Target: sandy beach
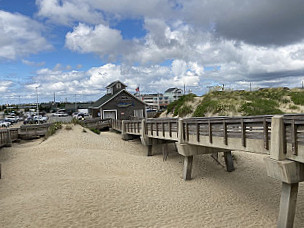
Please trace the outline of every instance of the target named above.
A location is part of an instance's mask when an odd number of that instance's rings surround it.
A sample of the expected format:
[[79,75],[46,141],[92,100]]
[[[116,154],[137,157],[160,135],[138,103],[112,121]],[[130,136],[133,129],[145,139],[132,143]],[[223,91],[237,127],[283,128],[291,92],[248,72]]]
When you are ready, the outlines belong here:
[[[183,157],[177,154],[172,145],[168,159],[164,162],[161,152],[151,157],[146,156],[146,149],[139,140],[123,141],[118,133],[110,132],[102,132],[98,135],[79,126],[73,126],[72,130],[62,129],[46,140],[41,139],[28,142],[15,143],[12,148],[0,148],[0,161],[2,165],[2,178],[0,182],[0,227],[160,227],[276,227],[279,205],[281,183],[267,176],[265,166],[263,161],[264,155],[234,152],[236,170],[230,174],[209,155],[199,156],[194,157],[193,180],[186,182],[182,179]],[[299,190],[295,227],[304,227],[304,186],[301,182]]]

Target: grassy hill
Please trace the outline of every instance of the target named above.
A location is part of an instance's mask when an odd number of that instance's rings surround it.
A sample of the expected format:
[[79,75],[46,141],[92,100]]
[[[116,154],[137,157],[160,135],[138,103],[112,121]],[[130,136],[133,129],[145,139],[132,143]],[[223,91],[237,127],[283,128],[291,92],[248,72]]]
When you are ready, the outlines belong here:
[[195,94],[190,94],[183,96],[177,101],[170,104],[167,109],[161,116],[173,116],[188,117],[192,116],[196,117],[211,116],[242,116],[261,115],[291,113],[304,113],[304,90],[283,88],[269,88],[251,92],[247,91],[213,91],[201,97],[197,97]]

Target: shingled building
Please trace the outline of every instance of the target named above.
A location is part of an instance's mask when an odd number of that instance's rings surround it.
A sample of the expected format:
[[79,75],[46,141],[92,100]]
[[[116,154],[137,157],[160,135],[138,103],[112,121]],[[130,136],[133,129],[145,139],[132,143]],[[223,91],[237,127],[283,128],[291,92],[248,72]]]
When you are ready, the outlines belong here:
[[126,85],[119,81],[115,81],[110,84],[106,87],[107,93],[102,97],[95,102],[92,107],[92,117],[101,117],[102,119],[109,118],[115,119],[126,120],[134,118],[146,118],[146,104],[142,101],[138,99],[126,90]]

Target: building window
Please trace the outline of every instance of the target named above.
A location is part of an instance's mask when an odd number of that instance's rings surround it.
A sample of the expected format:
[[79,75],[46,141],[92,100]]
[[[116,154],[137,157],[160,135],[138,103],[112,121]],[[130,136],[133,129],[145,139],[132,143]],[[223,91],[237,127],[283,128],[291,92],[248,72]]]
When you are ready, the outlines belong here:
[[117,83],[116,86],[117,89],[120,89],[121,88],[121,84],[119,83]]

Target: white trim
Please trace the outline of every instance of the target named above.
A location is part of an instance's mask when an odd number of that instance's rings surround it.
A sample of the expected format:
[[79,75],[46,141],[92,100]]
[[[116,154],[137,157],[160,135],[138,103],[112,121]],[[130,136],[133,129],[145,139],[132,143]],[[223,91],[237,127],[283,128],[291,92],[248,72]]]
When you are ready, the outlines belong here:
[[102,112],[102,119],[104,117],[104,113],[107,112],[113,112],[114,111],[115,113],[115,119],[117,119],[117,110],[104,110]]

